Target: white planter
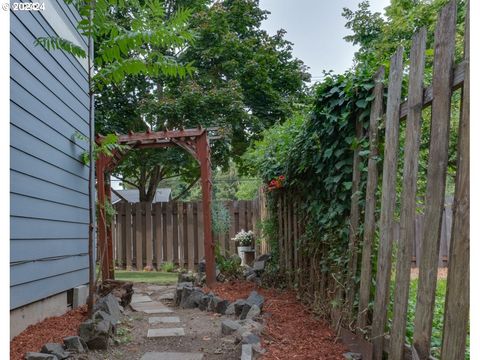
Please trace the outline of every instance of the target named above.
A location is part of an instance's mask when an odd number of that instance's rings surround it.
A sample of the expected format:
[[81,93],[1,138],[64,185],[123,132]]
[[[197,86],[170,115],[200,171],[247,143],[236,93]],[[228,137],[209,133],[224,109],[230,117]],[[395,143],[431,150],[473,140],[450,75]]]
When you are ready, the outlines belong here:
[[245,256],[244,252],[247,251],[251,251],[252,249],[252,247],[250,246],[238,246],[237,249],[238,254],[241,259],[241,265],[245,265]]

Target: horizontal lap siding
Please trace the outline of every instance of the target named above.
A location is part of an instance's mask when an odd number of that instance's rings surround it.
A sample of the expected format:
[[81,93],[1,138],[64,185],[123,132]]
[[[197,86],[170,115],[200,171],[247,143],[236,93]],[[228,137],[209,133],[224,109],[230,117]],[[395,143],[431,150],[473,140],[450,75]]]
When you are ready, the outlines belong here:
[[[88,282],[88,169],[79,159],[88,144],[75,138],[74,133],[88,134],[88,87],[86,69],[77,59],[61,51],[48,52],[41,47],[34,45],[35,38],[43,36],[63,36],[58,26],[50,26],[47,15],[40,12],[11,12],[10,41],[11,45],[10,60],[11,65],[10,82],[11,101],[10,132],[11,137],[10,174],[11,186],[10,190],[11,234],[10,245],[11,257],[10,272],[11,290],[10,297],[12,309],[34,302]],[[73,8],[60,1],[50,1],[47,5],[54,7],[64,24],[78,37],[75,27],[78,17]],[[85,46],[84,38],[79,40]]]

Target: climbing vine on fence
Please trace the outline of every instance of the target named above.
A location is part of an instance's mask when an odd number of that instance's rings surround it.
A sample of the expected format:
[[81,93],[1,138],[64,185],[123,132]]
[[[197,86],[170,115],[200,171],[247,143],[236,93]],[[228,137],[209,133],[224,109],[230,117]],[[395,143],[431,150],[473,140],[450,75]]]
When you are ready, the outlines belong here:
[[325,79],[315,88],[314,103],[310,112],[303,116],[302,122],[290,120],[267,131],[263,139],[247,152],[246,159],[256,159],[250,162],[267,183],[273,178],[285,174],[285,181],[282,189],[270,191],[270,196],[274,198],[283,190],[300,200],[300,211],[305,219],[305,232],[300,241],[300,250],[309,257],[314,259],[314,265],[319,272],[333,274],[337,281],[343,279],[348,259],[348,247],[349,219],[352,191],[352,175],[353,151],[359,148],[361,159],[360,163],[361,179],[360,190],[364,190],[367,175],[368,141],[367,136],[357,139],[355,135],[355,122],[357,118],[367,135],[370,107],[372,101],[373,75],[368,71],[357,70],[340,75],[326,74]]

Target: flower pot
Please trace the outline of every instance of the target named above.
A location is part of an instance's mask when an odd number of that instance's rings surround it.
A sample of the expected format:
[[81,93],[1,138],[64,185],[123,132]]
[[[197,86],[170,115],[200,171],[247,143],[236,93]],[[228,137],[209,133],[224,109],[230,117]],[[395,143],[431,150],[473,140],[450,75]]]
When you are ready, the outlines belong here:
[[238,246],[237,249],[238,254],[242,261],[241,265],[245,265],[245,251],[251,251],[252,249],[252,247],[250,246]]

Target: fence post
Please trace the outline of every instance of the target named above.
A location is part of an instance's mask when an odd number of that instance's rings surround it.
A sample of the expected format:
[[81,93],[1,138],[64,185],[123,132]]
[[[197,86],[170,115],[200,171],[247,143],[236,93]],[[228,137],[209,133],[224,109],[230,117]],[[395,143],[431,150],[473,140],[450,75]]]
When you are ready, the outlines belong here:
[[435,33],[435,46],[433,78],[432,86],[433,92],[431,130],[431,139],[429,151],[427,178],[425,219],[426,226],[423,236],[418,286],[417,304],[415,315],[415,325],[413,339],[413,344],[420,360],[427,359],[430,354],[430,344],[437,277],[435,275],[437,271],[441,223],[444,206],[446,177],[448,160],[448,150],[453,73],[455,45],[456,4],[453,0],[441,10]]
[[375,300],[372,327],[373,351],[373,360],[381,360],[383,356],[384,340],[384,335],[387,315],[387,311],[389,296],[389,287],[391,268],[393,218],[395,209],[396,191],[397,156],[399,135],[399,117],[401,92],[403,69],[403,47],[399,47],[391,59],[390,66],[388,93],[386,116],[385,145],[383,174],[382,181],[382,198],[380,224],[380,243],[378,257]]
[[135,261],[136,271],[143,271],[143,265],[142,234],[142,203],[136,203],[135,206],[135,239],[134,237],[136,251],[135,256]]
[[407,126],[405,140],[405,157],[403,175],[400,227],[400,235],[398,245],[395,284],[395,297],[389,356],[393,359],[403,359],[405,340],[408,303],[413,246],[415,234],[416,200],[419,150],[420,146],[421,122],[423,99],[423,82],[425,59],[426,37],[426,29],[423,28],[413,36],[410,58],[410,72],[409,77]]
[[358,312],[357,323],[357,332],[362,333],[367,323],[368,307],[370,296],[372,265],[371,258],[372,250],[372,246],[375,235],[376,222],[375,218],[376,198],[375,194],[377,189],[378,181],[378,171],[377,167],[378,149],[378,123],[383,114],[383,97],[384,87],[383,82],[385,70],[382,65],[377,71],[374,77],[375,85],[373,92],[374,96],[374,101],[371,108],[369,127],[369,147],[368,172],[365,209],[364,232],[362,248],[362,253]]
[[152,224],[152,203],[148,202],[145,202],[145,229],[146,239],[145,243],[146,249],[145,248],[146,258],[146,266],[153,269],[153,247]]
[[465,34],[464,38],[465,46],[464,54],[465,68],[465,78],[462,91],[462,109],[459,130],[459,137],[457,153],[457,170],[455,192],[455,198],[453,208],[453,219],[449,261],[449,271],[447,285],[441,357],[442,360],[455,359],[464,359],[469,311],[469,267],[470,263],[469,250],[470,236],[469,232],[470,224],[469,189],[470,183],[469,150],[470,136],[469,132],[470,122],[469,51],[470,46],[469,25],[469,2],[467,2],[467,13],[465,21]]

